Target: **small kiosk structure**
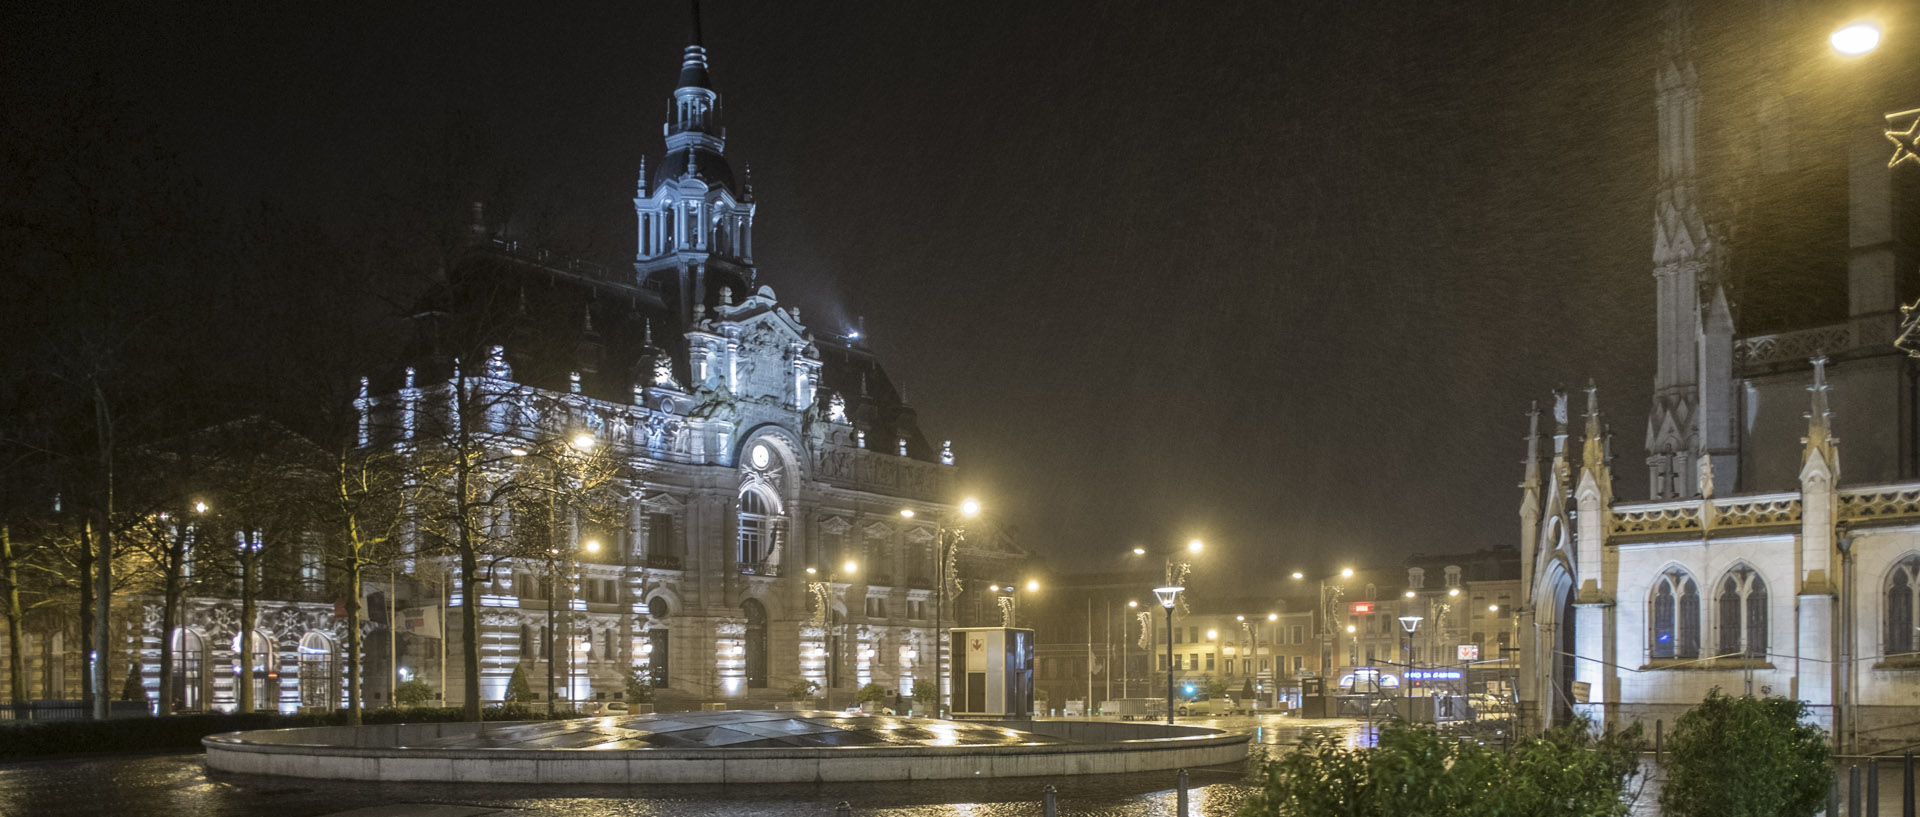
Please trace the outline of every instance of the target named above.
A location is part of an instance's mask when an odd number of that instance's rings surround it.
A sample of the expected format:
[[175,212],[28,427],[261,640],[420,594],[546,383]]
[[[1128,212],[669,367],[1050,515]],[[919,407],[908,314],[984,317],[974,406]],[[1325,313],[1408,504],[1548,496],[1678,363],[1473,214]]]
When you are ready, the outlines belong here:
[[951,630],[952,643],[959,646],[954,655],[952,715],[957,718],[980,719],[1030,719],[1034,711],[1033,673],[1035,650],[1034,631],[1027,629],[996,627],[992,628],[955,628]]

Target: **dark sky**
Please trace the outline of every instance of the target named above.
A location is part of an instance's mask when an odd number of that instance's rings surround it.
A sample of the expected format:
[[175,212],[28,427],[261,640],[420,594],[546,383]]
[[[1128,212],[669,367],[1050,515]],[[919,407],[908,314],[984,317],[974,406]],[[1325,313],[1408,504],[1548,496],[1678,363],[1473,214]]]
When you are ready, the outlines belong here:
[[[1207,539],[1218,579],[1514,543],[1527,401],[1594,377],[1616,430],[1623,496],[1644,495],[1641,449],[1653,364],[1651,252],[1656,19],[1644,2],[830,3],[712,0],[703,12],[715,83],[724,100],[733,163],[753,165],[761,276],[822,330],[859,316],[934,441],[953,438],[971,492],[1021,527],[1023,542],[1058,568],[1105,567],[1123,547]],[[688,16],[681,3],[268,3],[15,5],[0,36],[10,105],[41,106],[97,73],[222,197],[269,201],[321,224],[348,222],[430,133],[454,117],[477,119],[566,221],[571,242],[614,263],[631,254],[633,176],[642,153],[655,157]]]

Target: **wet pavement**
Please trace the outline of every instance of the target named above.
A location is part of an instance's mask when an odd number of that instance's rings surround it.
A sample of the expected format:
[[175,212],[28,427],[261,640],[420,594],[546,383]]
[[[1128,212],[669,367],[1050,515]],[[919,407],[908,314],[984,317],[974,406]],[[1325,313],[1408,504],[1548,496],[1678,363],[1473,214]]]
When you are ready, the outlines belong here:
[[[1175,772],[1077,777],[755,786],[528,786],[317,781],[209,773],[199,752],[137,755],[89,756],[0,764],[0,814],[6,817],[138,815],[219,817],[268,814],[278,817],[425,815],[467,817],[482,815],[683,815],[687,817],[795,817],[833,814],[838,802],[849,802],[853,814],[901,817],[1040,815],[1044,786],[1055,786],[1060,814],[1076,817],[1157,817],[1175,815]],[[1308,730],[1323,730],[1352,741],[1364,740],[1365,724],[1352,721],[1302,721],[1278,716],[1184,719],[1180,722],[1253,732],[1256,744],[1279,748],[1297,743]],[[1241,765],[1190,770],[1192,815],[1231,817],[1252,791]]]

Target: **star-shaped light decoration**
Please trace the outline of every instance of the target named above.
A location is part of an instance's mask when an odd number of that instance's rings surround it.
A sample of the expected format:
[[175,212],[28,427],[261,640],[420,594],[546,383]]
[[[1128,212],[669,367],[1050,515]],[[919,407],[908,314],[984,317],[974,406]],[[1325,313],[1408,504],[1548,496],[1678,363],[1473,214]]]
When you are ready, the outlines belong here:
[[1885,131],[1885,137],[1896,146],[1896,150],[1888,165],[1890,169],[1905,161],[1912,161],[1920,165],[1920,149],[1916,149],[1916,143],[1920,138],[1920,110],[1891,114],[1887,118],[1892,122],[1907,118],[1910,122],[1904,131],[1891,130]]

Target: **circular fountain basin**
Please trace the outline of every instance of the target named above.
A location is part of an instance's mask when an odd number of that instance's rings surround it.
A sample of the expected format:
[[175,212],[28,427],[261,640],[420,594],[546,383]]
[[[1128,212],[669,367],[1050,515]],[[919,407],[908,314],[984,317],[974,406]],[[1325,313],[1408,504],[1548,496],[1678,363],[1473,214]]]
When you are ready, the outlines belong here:
[[1243,761],[1251,735],[1201,727],[1098,721],[975,722],[815,711],[724,711],[639,715],[544,722],[440,723],[304,728],[227,733],[203,738],[207,767],[218,771],[325,779],[517,783],[663,784],[770,783],[1050,776],[1125,773],[1215,765]]

